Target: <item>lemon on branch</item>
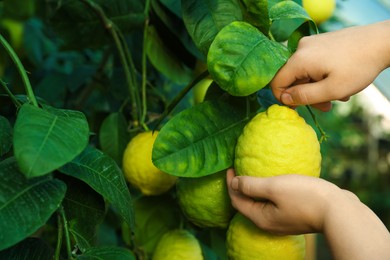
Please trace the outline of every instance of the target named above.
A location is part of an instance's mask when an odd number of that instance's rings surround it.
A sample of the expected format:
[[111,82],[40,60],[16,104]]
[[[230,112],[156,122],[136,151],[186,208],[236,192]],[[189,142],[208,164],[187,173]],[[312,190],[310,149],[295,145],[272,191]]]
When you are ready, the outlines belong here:
[[226,242],[228,259],[237,260],[251,260],[255,259],[270,260],[282,260],[286,259],[291,260],[303,260],[305,256],[305,239],[303,235],[281,236],[273,235],[260,229],[248,219],[240,213],[237,213],[232,220],[227,231],[227,238]]
[[244,175],[264,177],[268,177],[286,174],[298,174],[319,177],[321,168],[321,160],[320,145],[314,130],[296,111],[286,106],[273,105],[266,110],[256,115],[244,128],[238,139],[235,151],[235,156],[234,167],[238,175]]
[[334,0],[302,0],[302,5],[314,22],[319,25],[320,24],[327,20],[332,16],[336,6],[336,1]]
[[228,225],[231,218],[235,212],[231,204],[227,189],[226,180],[226,171],[221,171],[207,176],[196,178],[179,178],[176,186],[178,202],[186,218],[196,225],[202,227],[211,227],[226,228]]
[[191,233],[187,230],[183,229],[177,229],[166,232],[159,241],[153,255],[152,260],[203,260],[202,250],[199,242],[197,238]]
[[152,153],[153,145],[159,131],[150,132],[152,131],[147,131],[139,134],[130,140],[124,152],[123,159],[123,169],[126,180],[135,187],[139,189],[144,195],[159,195],[169,190],[175,184],[177,177],[165,173],[155,167],[152,161]]

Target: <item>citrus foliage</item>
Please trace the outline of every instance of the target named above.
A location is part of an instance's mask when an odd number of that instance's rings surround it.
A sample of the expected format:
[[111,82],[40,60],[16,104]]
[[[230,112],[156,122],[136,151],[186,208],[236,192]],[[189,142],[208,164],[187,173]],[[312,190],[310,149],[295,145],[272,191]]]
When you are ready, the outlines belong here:
[[[184,0],[180,1],[158,0],[137,1],[133,0],[5,0],[0,3],[0,41],[1,45],[0,60],[0,257],[50,256],[56,258],[93,258],[116,259],[156,258],[167,249],[158,250],[161,241],[150,239],[149,231],[156,238],[171,230],[180,229],[196,248],[196,255],[209,259],[226,258],[225,242],[226,220],[223,228],[204,229],[191,222],[178,204],[175,183],[176,178],[206,178],[233,165],[235,146],[244,127],[256,113],[275,102],[259,92],[269,90],[267,84],[295,49],[300,37],[318,32],[316,26],[301,6],[293,1],[263,0]],[[169,185],[156,185],[165,188],[156,193],[142,191],[141,187],[125,177],[128,167],[144,167],[147,161],[169,178]],[[160,131],[154,143],[144,140],[132,148],[130,163],[123,159],[127,144],[141,134]],[[191,94],[193,86],[205,79],[212,81],[202,102],[194,104]],[[152,167],[146,167],[135,174],[141,176],[150,173]],[[147,143],[149,151],[143,155],[142,146]],[[154,200],[142,199],[152,194],[157,195]],[[156,187],[148,177],[146,183]],[[150,217],[158,213],[162,218]],[[173,224],[172,216],[178,217]]]

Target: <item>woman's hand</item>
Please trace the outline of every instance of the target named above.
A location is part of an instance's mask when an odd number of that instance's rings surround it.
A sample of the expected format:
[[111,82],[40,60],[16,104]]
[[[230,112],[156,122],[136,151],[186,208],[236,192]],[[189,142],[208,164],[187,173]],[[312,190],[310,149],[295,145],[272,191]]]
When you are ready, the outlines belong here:
[[245,176],[235,176],[234,170],[230,169],[227,172],[227,185],[232,204],[235,208],[259,227],[269,232],[282,235],[320,232],[324,234],[336,259],[363,259],[390,259],[390,234],[380,219],[351,192],[341,189],[335,185],[323,179],[307,176],[290,174],[265,178]]
[[359,26],[343,29],[338,31],[303,37],[300,41],[296,51],[274,77],[270,84],[274,95],[279,101],[288,106],[309,105],[324,111],[331,110],[331,100],[347,101],[351,95],[357,93],[367,87],[378,75],[382,71],[390,66],[390,20],[365,26]]

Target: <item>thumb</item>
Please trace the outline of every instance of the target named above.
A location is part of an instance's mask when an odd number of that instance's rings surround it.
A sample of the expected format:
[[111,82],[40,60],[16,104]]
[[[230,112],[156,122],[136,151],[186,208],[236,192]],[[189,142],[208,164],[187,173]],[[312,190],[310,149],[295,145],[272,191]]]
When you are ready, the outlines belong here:
[[269,199],[270,195],[269,185],[267,185],[268,181],[269,180],[265,178],[246,176],[235,176],[231,181],[231,185],[232,189],[240,192],[244,195],[248,196],[249,197],[260,199]]

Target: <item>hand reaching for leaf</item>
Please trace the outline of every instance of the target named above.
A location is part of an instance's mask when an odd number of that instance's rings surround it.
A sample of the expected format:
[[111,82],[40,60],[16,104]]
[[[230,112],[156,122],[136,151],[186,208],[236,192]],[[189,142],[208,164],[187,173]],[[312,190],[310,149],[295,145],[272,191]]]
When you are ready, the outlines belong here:
[[390,20],[365,26],[358,26],[322,34],[304,37],[300,41],[296,51],[279,71],[271,82],[271,87],[275,97],[284,104],[290,106],[309,105],[326,112],[331,109],[330,101],[335,100],[347,101],[350,96],[359,92],[369,85],[378,75],[382,71],[390,66]]

